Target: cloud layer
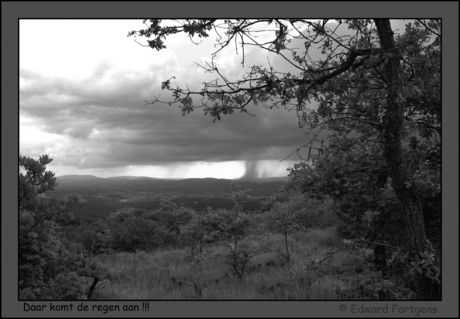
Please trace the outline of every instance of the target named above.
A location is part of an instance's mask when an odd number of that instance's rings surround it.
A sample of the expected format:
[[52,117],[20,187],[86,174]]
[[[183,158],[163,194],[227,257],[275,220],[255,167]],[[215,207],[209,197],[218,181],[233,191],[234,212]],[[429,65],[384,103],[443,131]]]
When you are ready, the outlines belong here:
[[[199,110],[182,117],[178,106],[165,104],[148,105],[143,102],[161,94],[163,100],[170,99],[169,92],[161,90],[161,82],[173,76],[181,83],[197,90],[207,78],[202,69],[193,65],[193,61],[203,61],[213,52],[212,41],[195,46],[186,39],[176,39],[166,42],[167,50],[159,52],[139,46],[130,38],[126,39],[127,31],[143,28],[140,21],[120,21],[48,20],[32,21],[21,21],[20,64],[20,150],[23,155],[36,157],[44,153],[50,153],[57,165],[76,168],[82,171],[92,169],[101,172],[133,172],[129,168],[167,165],[204,162],[209,163],[237,161],[247,161],[247,168],[259,161],[273,160],[270,170],[279,170],[272,164],[288,155],[298,147],[306,142],[303,130],[298,128],[296,114],[280,109],[267,110],[259,106],[249,106],[249,111],[258,115],[254,117],[237,113],[214,122]],[[235,56],[234,48],[229,48],[218,57],[217,62],[223,72],[231,77],[241,76],[244,72],[241,65],[241,56]],[[264,64],[267,59],[263,52],[249,51],[246,55],[245,65]],[[38,32],[43,37],[37,49],[35,40]],[[268,165],[259,162],[259,170]]]

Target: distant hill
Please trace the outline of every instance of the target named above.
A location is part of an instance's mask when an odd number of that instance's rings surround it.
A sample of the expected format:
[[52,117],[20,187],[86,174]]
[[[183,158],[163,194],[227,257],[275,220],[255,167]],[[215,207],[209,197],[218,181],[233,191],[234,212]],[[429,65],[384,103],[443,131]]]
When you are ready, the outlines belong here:
[[265,178],[258,178],[246,179],[244,178],[235,180],[235,181],[240,182],[250,182],[257,183],[276,182],[282,182],[286,183],[289,180],[287,176],[283,177],[279,177]]
[[112,177],[108,177],[107,179],[114,180],[158,180],[159,178],[148,177],[140,176],[116,176]]
[[98,179],[100,180],[104,178],[102,178],[91,175],[65,175],[61,176],[56,176],[57,180],[93,180]]
[[80,175],[75,174],[71,175],[56,176],[58,181],[63,180],[77,180],[82,181],[89,180],[122,181],[147,181],[151,180],[162,181],[160,180],[169,181],[173,181],[191,183],[223,183],[227,184],[232,181],[241,182],[259,183],[272,182],[288,182],[288,177],[259,178],[253,179],[238,179],[232,180],[228,179],[208,178],[197,178],[179,179],[159,178],[140,176],[117,176],[105,178],[98,177],[91,175]]
[[245,207],[251,211],[260,207],[261,200],[275,194],[281,199],[280,188],[285,185],[286,179],[275,178],[234,180],[227,179],[203,178],[179,179],[179,180],[129,176],[122,176],[107,178],[103,178],[90,175],[65,175],[57,177],[58,186],[52,193],[56,196],[62,196],[73,193],[79,195],[85,202],[71,209],[75,217],[82,221],[93,221],[107,216],[121,207],[131,207],[154,210],[159,207],[161,199],[169,199],[178,205],[190,208],[196,211],[206,211],[208,207],[227,209],[233,208],[231,197],[231,182],[238,182],[243,190],[248,189],[251,199],[246,202]]

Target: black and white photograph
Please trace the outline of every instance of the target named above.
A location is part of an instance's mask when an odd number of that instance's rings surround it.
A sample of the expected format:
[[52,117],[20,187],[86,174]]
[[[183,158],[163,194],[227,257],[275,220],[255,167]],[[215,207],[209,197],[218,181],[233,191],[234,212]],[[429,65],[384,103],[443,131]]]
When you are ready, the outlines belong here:
[[[415,18],[407,19],[365,18],[153,19],[19,19],[19,136],[18,297],[20,301],[214,300],[443,301],[441,209],[442,130],[441,67],[443,23],[441,19]],[[435,315],[437,309],[426,306],[422,313]]]

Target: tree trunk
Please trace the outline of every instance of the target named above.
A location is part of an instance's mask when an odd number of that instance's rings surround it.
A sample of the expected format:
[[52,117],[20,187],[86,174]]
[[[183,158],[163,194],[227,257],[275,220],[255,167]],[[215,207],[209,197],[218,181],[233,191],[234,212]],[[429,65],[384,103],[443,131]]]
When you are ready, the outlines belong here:
[[191,249],[191,255],[193,259],[194,256],[194,250],[195,242],[195,238],[196,237],[192,236],[191,247],[190,245]]
[[[385,55],[390,55],[385,65],[385,70],[387,85],[387,104],[386,113],[383,119],[382,138],[384,145],[384,157],[390,169],[390,175],[395,193],[403,208],[403,219],[407,242],[407,248],[412,256],[427,249],[427,240],[425,232],[421,202],[418,193],[417,187],[411,183],[410,173],[403,160],[402,155],[401,138],[403,130],[404,100],[401,89],[403,85],[401,76],[400,57],[394,41],[393,33],[389,19],[375,19],[375,23],[378,31],[381,47]],[[439,298],[440,294],[440,285],[433,287],[430,280],[425,280],[426,278],[421,278],[417,299],[433,300]]]
[[285,227],[284,231],[285,243],[287,256],[286,257],[288,264],[290,261],[289,249],[288,245],[287,230]]
[[387,268],[386,259],[386,251],[385,246],[380,245],[376,245],[374,248],[374,263],[377,270],[385,272]]
[[93,280],[94,279],[92,284],[90,288],[89,289],[87,296],[87,299],[90,300],[91,300],[92,295],[96,287],[96,286],[100,279],[96,276],[93,276]]

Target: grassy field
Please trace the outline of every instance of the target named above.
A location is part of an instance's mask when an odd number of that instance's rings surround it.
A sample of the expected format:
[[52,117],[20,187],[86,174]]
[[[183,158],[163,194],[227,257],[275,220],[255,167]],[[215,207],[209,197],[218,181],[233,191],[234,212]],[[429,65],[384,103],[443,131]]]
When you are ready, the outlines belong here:
[[[266,253],[253,258],[248,264],[246,272],[240,279],[232,273],[231,267],[218,257],[227,254],[230,249],[224,245],[206,246],[203,253],[192,258],[189,249],[162,250],[153,252],[117,253],[94,257],[96,264],[108,272],[108,279],[103,280],[94,293],[92,299],[101,300],[118,300],[122,299],[153,300],[169,299],[176,300],[192,299],[215,300],[296,300],[325,300],[338,299],[333,292],[333,286],[342,287],[340,275],[323,274],[325,276],[310,276],[304,267],[312,260],[325,258],[328,252],[339,249],[343,244],[333,227],[324,229],[313,229],[293,234],[289,238],[291,258],[289,263],[276,252]],[[339,265],[348,256],[345,250],[326,260],[329,269],[333,269],[335,264]]]

